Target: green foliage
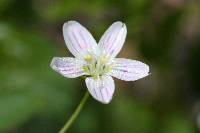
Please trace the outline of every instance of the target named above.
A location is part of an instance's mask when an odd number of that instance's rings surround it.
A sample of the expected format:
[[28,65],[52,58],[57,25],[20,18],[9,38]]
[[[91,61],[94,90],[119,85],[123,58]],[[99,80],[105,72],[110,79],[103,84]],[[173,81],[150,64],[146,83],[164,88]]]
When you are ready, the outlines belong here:
[[108,133],[112,132],[117,133],[193,133],[197,130],[196,116],[199,112],[199,81],[199,42],[200,12],[199,8],[200,4],[198,1],[169,1],[165,0],[159,1],[137,0],[103,0],[99,1],[95,0],[87,0],[83,1],[79,0],[62,0],[58,1],[54,0],[1,0],[0,3],[0,132],[27,133],[54,133],[58,131],[75,108],[82,96],[86,88],[83,80],[75,79],[67,79],[52,70],[49,65],[53,56],[71,56],[65,46],[62,34],[62,24],[66,21],[71,20],[77,20],[90,30],[98,40],[109,25],[115,21],[121,20],[126,23],[128,30],[128,34],[126,42],[121,54],[128,58],[138,59],[143,61],[150,65],[151,73],[149,77],[133,83],[122,82],[116,81],[116,92],[112,102],[108,105],[102,105],[91,98],[70,130],[70,132],[77,133],[86,133],[90,132],[97,133]]

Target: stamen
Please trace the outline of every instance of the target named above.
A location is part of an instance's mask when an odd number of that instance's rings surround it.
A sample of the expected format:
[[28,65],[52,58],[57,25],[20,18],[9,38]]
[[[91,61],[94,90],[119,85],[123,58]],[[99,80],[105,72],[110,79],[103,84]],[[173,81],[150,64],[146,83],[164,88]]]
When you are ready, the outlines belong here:
[[88,72],[89,71],[89,67],[88,66],[84,66],[82,67],[83,71]]
[[107,73],[112,71],[112,67],[111,66],[108,66],[103,70]]
[[109,58],[106,56],[102,56],[98,58],[93,58],[92,55],[86,55],[85,57],[84,55],[84,60],[87,61],[87,66],[83,66],[83,68],[82,69],[92,77],[96,79],[109,72],[112,71],[112,66],[108,65]]
[[84,58],[85,61],[90,62],[92,60],[92,56],[90,55],[85,55]]
[[108,61],[108,57],[106,56],[102,56],[100,59],[103,64],[104,64]]

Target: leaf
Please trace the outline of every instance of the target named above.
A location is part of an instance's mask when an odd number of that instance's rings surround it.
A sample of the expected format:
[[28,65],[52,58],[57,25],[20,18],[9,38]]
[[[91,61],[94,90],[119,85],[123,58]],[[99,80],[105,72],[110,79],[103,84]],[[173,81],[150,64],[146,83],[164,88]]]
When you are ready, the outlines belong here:
[[15,94],[8,96],[6,95],[2,97],[0,97],[0,108],[1,106],[0,113],[0,130],[3,130],[8,129],[14,126],[16,126],[20,124],[26,120],[26,119],[31,117],[36,111],[39,105],[34,99],[35,98],[29,95],[23,94]]

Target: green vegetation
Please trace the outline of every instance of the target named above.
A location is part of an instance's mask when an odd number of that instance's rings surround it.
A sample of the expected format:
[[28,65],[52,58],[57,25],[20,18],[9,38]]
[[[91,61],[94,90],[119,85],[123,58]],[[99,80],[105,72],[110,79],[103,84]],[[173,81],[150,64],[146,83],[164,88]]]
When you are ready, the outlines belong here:
[[121,82],[115,79],[116,85],[116,92],[111,103],[107,105],[103,105],[90,98],[83,109],[81,114],[69,131],[73,133],[158,133],[196,133],[200,125],[197,121],[197,115],[200,115],[200,82],[199,77],[200,59],[200,2],[193,0],[189,1],[179,0],[158,0],[154,1],[144,0],[84,0],[62,0],[58,1],[54,0],[1,0],[0,3],[0,132],[4,133],[55,133],[60,129],[72,113],[82,97],[86,89],[84,80],[80,79],[67,79],[52,70],[49,65],[53,56],[71,56],[65,45],[62,33],[62,25],[69,20],[74,20],[78,21],[92,32],[97,41],[110,24],[119,20],[126,23],[128,31],[126,42],[119,56],[143,61],[150,65],[151,75],[138,81],[132,82]]

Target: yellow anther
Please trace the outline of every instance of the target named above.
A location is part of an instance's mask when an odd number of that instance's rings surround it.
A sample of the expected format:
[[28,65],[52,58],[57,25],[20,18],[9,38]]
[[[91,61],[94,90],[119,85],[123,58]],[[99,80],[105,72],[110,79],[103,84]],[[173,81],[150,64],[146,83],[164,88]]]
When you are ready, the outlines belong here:
[[85,57],[84,55],[84,60],[88,62],[90,62],[92,60],[92,56],[90,55],[86,55]]
[[111,66],[107,66],[104,71],[107,73],[107,72],[111,72],[112,71],[112,67]]
[[104,63],[106,63],[108,61],[108,57],[104,56],[101,57],[101,62]]
[[86,66],[84,66],[82,67],[83,71],[88,72],[89,70],[90,69]]

